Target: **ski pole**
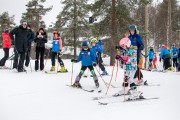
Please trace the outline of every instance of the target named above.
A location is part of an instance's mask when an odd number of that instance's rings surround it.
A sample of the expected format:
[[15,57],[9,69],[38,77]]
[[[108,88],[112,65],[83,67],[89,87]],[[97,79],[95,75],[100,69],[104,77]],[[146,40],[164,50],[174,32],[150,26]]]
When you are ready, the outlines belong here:
[[125,100],[125,91],[126,93],[125,89],[126,91],[125,86],[125,81],[126,83],[125,79],[125,75],[126,71],[125,70],[125,66],[123,66],[124,68],[124,85],[123,83],[124,91],[124,102]]
[[107,90],[105,94],[106,96],[107,94],[107,93],[111,84],[113,76],[115,64],[114,64],[112,72],[112,74],[109,84],[107,88]]
[[[115,82],[116,82],[118,70],[118,59],[117,62],[117,69],[115,78]],[[118,48],[116,51],[116,55],[118,55]]]
[[98,70],[98,69],[95,65],[95,67],[101,78],[106,86],[107,88],[108,86],[107,87],[108,82],[107,84]]

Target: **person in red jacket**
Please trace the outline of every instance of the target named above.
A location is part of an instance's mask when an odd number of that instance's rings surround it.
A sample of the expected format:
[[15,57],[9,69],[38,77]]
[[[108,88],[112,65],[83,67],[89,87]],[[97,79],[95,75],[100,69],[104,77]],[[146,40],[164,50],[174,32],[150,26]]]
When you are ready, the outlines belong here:
[[153,62],[154,69],[157,69],[156,63],[157,61],[157,56],[155,52],[154,54],[154,58],[152,62]]
[[0,61],[0,67],[3,68],[7,68],[5,65],[7,58],[8,60],[9,54],[9,50],[11,47],[11,40],[9,34],[9,28],[8,30],[6,27],[5,32],[2,33],[3,43],[4,56]]

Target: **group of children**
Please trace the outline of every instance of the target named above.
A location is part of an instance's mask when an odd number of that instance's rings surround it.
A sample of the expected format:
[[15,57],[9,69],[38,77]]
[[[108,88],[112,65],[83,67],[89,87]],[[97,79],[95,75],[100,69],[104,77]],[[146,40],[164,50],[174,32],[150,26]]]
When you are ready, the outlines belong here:
[[75,83],[71,86],[80,88],[82,87],[80,83],[80,80],[86,69],[88,68],[90,71],[94,80],[95,85],[98,89],[99,85],[98,78],[94,70],[93,65],[95,68],[97,64],[98,64],[100,68],[103,72],[101,75],[106,75],[108,74],[103,64],[101,63],[103,63],[101,55],[103,50],[102,51],[102,47],[101,45],[103,44],[98,44],[98,42],[97,38],[92,38],[90,42],[90,46],[88,43],[88,41],[83,41],[82,44],[82,49],[80,53],[79,52],[79,57],[77,59],[73,59],[70,61],[76,63],[82,61],[82,64],[80,72],[77,76],[75,80]]

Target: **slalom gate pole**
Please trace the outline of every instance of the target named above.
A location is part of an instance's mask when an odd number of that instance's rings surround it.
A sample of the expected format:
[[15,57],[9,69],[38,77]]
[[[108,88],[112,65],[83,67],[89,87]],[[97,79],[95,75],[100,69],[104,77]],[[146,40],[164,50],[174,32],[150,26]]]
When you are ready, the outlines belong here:
[[124,81],[123,85],[124,89],[124,102],[125,100],[125,95],[126,91],[125,84],[126,80],[125,82],[125,75],[126,71],[125,70],[125,66],[123,66],[124,68]]
[[95,66],[96,69],[100,76],[102,80],[106,86],[107,88],[108,86],[108,82],[107,84],[100,73],[101,72],[97,70],[99,69]]
[[118,59],[117,61],[117,68],[116,72],[115,81],[116,83],[118,71]]
[[114,64],[112,72],[112,75],[110,81],[108,85],[107,90],[105,94],[106,96],[107,94],[112,81],[114,71],[115,63]]

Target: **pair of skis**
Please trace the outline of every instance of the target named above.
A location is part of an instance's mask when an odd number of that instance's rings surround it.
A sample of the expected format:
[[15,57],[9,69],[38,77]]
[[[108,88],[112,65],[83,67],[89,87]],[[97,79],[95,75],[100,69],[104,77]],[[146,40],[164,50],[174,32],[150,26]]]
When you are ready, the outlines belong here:
[[102,102],[98,101],[98,104],[101,105],[106,105],[115,103],[119,103],[122,102],[120,103],[128,102],[132,102],[143,101],[152,100],[156,100],[160,98],[158,97],[154,97],[150,98],[141,98],[130,100],[132,99],[126,99],[123,101],[118,100],[120,101],[105,102]]
[[96,88],[98,89],[91,89],[89,90],[82,87],[80,88],[75,87],[71,85],[65,85],[72,88],[74,88],[79,89],[84,91],[87,92],[92,93],[96,91],[98,92],[96,93],[101,93],[102,91],[103,90]]

